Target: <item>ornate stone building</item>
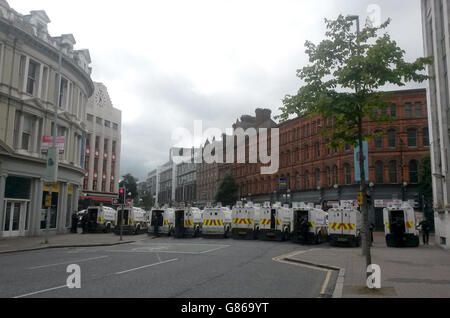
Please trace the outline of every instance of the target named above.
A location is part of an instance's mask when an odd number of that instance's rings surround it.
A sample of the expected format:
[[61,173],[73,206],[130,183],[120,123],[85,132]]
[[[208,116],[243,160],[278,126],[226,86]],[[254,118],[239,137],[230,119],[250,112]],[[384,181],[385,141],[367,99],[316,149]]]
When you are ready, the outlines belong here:
[[113,106],[106,87],[101,83],[94,83],[95,89],[94,93],[88,101],[87,105],[85,122],[88,130],[85,149],[85,176],[83,182],[83,190],[82,201],[86,205],[86,201],[91,204],[100,203],[111,204],[113,198],[117,197],[120,174],[121,132],[121,111],[113,107]]
[[[340,150],[327,148],[327,141],[320,135],[320,131],[324,126],[333,124],[331,119],[300,117],[278,125],[280,136],[280,167],[278,173],[273,175],[260,175],[260,164],[236,164],[234,169],[241,197],[249,198],[257,202],[272,201],[285,201],[312,202],[326,205],[341,200],[356,200],[356,193],[359,187],[355,181],[354,168],[354,151],[350,146]],[[374,132],[382,132],[383,136],[369,142],[369,176],[372,183],[372,197],[380,206],[374,208],[372,216],[378,228],[382,228],[382,205],[380,200],[388,201],[394,199],[414,200],[420,201],[417,184],[419,180],[420,163],[423,156],[429,152],[429,142],[426,93],[425,89],[394,91],[389,98],[391,105],[385,112],[395,120],[391,123],[379,124],[367,121],[364,128]]]
[[[58,118],[57,135],[64,137],[64,151],[59,158],[58,182],[52,189],[51,211],[49,227],[53,233],[66,231],[71,222],[71,213],[77,211],[79,191],[82,186],[84,157],[83,141],[88,130],[84,122],[87,101],[94,91],[94,86],[91,80],[90,58],[88,50],[74,50],[75,40],[71,33],[53,37],[47,32],[47,26],[50,20],[44,11],[32,11],[27,15],[20,14],[11,8],[5,0],[0,0],[0,236],[29,236],[40,235],[46,226],[44,203],[43,199],[50,190],[44,182],[46,171],[46,156],[42,151],[43,137],[52,135],[56,105]],[[57,75],[60,53],[62,60],[62,76],[59,84]],[[62,91],[57,97],[58,85]]]

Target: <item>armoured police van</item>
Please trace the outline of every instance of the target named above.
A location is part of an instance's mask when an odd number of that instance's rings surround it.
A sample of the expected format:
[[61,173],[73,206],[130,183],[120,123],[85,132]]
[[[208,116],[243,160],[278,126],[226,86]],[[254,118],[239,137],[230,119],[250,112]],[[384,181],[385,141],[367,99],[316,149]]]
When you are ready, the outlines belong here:
[[360,211],[356,207],[350,206],[342,206],[334,208],[328,210],[328,217],[329,227],[328,232],[330,245],[334,246],[339,245],[343,245],[360,246],[361,242],[361,235],[362,219]]
[[383,210],[383,213],[385,229],[386,243],[388,247],[418,247],[420,243],[419,238],[419,232],[416,228],[416,222],[414,209],[406,202],[399,204],[392,204]]
[[137,234],[144,233],[148,231],[148,220],[146,216],[146,211],[140,208],[126,206],[118,209],[117,214],[117,225],[114,230],[114,234],[120,234],[121,220],[122,222],[122,234]]
[[293,226],[293,210],[287,206],[282,206],[280,202],[278,202],[269,209],[263,209],[261,213],[260,220],[259,230],[258,234],[258,238],[264,240],[278,240],[282,241],[290,239]]
[[154,208],[151,210],[149,222],[148,233],[155,235],[167,235],[169,236],[173,234],[174,228],[174,216],[175,210],[171,208],[163,207],[165,208]]
[[104,206],[98,206],[94,207],[89,207],[87,210],[87,232],[104,232],[106,233],[111,231],[115,227],[117,218],[117,212],[112,208]]
[[295,202],[293,205],[293,225],[292,240],[297,243],[312,244],[319,244],[327,240],[328,233],[327,224],[327,213],[312,204],[308,204]]
[[245,205],[241,202],[239,200],[233,208],[232,213],[232,239],[257,239],[258,228],[259,224],[260,216],[260,208],[254,205],[250,202]]
[[206,236],[219,235],[225,238],[229,237],[231,233],[232,215],[232,211],[229,209],[220,205],[213,207],[206,207],[202,213],[202,225],[201,229],[202,233],[202,236]]
[[174,226],[174,238],[182,238],[187,236],[196,237],[200,235],[201,231],[202,217],[202,213],[200,209],[192,207],[188,207],[182,208],[175,209],[174,218],[175,219]]

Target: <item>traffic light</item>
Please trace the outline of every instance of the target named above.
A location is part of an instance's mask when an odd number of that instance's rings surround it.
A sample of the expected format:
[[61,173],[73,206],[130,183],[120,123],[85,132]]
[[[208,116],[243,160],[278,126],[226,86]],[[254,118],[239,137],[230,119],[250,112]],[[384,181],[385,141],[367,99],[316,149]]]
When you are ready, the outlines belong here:
[[125,204],[125,197],[126,189],[123,187],[121,187],[120,189],[119,187],[118,203],[121,204]]

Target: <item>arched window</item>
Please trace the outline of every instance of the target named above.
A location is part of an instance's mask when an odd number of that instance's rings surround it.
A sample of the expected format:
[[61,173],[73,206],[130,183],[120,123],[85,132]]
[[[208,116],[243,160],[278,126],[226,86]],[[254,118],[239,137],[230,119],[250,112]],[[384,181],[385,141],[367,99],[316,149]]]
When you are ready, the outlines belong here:
[[397,147],[396,146],[396,130],[394,129],[389,129],[387,133],[388,139],[388,147],[393,148]]
[[379,161],[378,160],[375,164],[375,182],[378,184],[383,184],[384,182],[384,167],[383,162]]
[[327,183],[327,185],[329,186],[333,185],[331,183],[331,170],[328,166],[326,169]]
[[298,189],[298,191],[301,187],[301,180],[300,173],[298,172],[296,172],[296,189]]
[[429,147],[430,145],[429,136],[429,132],[428,128],[424,128],[423,131],[423,146],[425,147]]
[[389,182],[393,184],[397,183],[397,162],[395,161],[390,161],[389,164]]
[[419,182],[418,169],[418,163],[416,160],[412,160],[409,164],[409,173],[410,183],[415,184],[416,184]]
[[306,171],[305,174],[305,187],[306,189],[310,189],[310,178],[309,171]]
[[[382,148],[383,146],[383,141],[382,136],[377,136],[374,140],[374,144],[375,148]],[[382,131],[377,131],[374,133],[378,134],[383,132]]]
[[349,164],[344,164],[343,169],[344,167],[344,173],[345,183],[346,185],[350,185],[351,183],[351,169]]
[[337,184],[335,185],[339,184],[338,170],[337,166],[334,166],[333,169],[334,184]]
[[417,147],[417,129],[413,128],[407,130],[408,142],[408,147]]

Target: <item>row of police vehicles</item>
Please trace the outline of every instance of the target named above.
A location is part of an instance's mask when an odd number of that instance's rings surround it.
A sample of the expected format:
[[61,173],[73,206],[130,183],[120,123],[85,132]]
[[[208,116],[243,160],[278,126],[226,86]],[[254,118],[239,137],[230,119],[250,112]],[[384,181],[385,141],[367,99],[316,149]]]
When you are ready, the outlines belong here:
[[[218,205],[214,207],[208,206],[203,210],[193,207],[170,208],[172,207],[153,208],[149,214],[148,227],[148,234],[157,236],[162,235],[172,236],[176,238],[206,236],[221,236],[225,238],[244,239],[277,240],[282,241],[291,240],[298,243],[309,244],[318,244],[328,241],[332,246],[344,245],[358,247],[361,243],[362,216],[359,209],[351,204],[342,203],[326,211],[313,204],[293,203],[292,207],[279,203],[271,204],[267,202],[262,205],[258,204],[238,202],[232,209]],[[391,204],[384,210],[384,219],[386,242],[389,247],[419,246],[419,233],[416,227],[415,210],[406,202]]]

